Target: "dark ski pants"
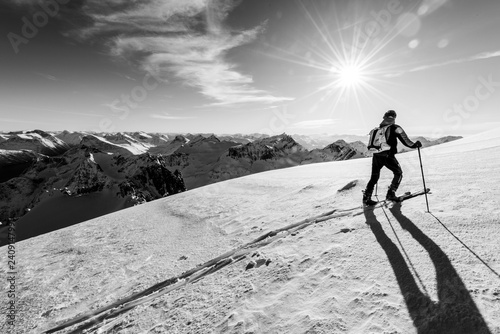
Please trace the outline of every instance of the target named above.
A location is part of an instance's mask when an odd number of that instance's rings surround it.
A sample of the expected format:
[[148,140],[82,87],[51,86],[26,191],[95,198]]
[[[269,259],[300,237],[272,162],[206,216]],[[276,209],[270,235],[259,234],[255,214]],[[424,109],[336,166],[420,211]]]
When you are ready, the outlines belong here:
[[381,170],[384,166],[394,173],[394,177],[391,183],[390,189],[396,191],[401,183],[402,177],[402,170],[397,160],[394,155],[387,152],[383,152],[379,153],[373,154],[372,167],[371,177],[367,185],[365,193],[372,195],[373,190],[379,179]]

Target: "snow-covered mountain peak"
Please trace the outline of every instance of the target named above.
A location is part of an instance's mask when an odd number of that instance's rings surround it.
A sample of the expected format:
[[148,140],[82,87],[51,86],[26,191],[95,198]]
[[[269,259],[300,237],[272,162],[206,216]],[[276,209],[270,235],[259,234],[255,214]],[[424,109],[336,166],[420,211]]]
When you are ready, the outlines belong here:
[[34,152],[52,156],[61,154],[69,149],[69,145],[60,139],[46,132],[39,130],[19,132],[4,135],[8,138],[0,143],[0,149],[13,150],[30,150]]

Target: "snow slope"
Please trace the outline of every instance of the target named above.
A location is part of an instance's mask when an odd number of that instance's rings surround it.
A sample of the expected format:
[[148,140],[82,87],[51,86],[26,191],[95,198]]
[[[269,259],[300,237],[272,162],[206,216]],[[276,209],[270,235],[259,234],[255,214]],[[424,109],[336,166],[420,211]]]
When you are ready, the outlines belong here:
[[[155,293],[160,297],[138,299],[137,306],[106,321],[95,321],[90,327],[108,333],[500,333],[500,258],[498,196],[500,192],[500,134],[498,130],[421,151],[426,180],[433,193],[429,197],[430,213],[426,213],[425,197],[418,197],[390,208],[356,209],[346,212],[336,211],[325,220],[311,221],[298,230],[288,230],[287,226],[324,213],[358,206],[370,171],[370,158],[317,164],[271,171],[214,184],[131,208],[21,242],[16,245],[18,269],[17,289],[19,297],[15,333],[39,333],[84,313],[102,307],[193,269],[191,276],[171,281],[169,286]],[[397,155],[405,173],[400,192],[422,189],[422,182],[417,151]],[[378,192],[383,194],[391,179],[390,171],[383,170]],[[282,232],[259,243],[250,243],[266,233],[284,227]],[[197,266],[221,255],[218,268]],[[345,185],[355,180],[354,186],[339,192]],[[2,322],[0,332],[7,333],[9,328]],[[249,248],[237,248],[250,242]]]
[[46,155],[52,156],[62,154],[70,148],[69,145],[60,139],[46,132],[39,130],[35,130],[31,131],[28,131],[4,135],[3,138],[9,138],[0,142],[0,149],[11,150],[29,150]]
[[[138,155],[146,153],[152,145],[140,142],[129,135],[124,133],[119,133],[103,135],[99,135],[90,133],[83,133],[78,143],[80,144],[99,149],[105,152],[118,153],[125,156],[134,155]],[[70,139],[70,137],[75,135],[78,133],[72,133],[64,135],[71,143],[75,143],[79,139]]]

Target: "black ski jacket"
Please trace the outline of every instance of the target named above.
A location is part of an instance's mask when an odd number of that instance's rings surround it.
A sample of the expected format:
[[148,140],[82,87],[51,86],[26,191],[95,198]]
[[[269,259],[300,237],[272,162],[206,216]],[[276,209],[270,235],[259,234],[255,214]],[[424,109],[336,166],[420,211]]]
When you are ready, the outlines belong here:
[[390,151],[389,151],[391,155],[395,155],[397,152],[398,139],[406,146],[410,148],[415,148],[415,142],[411,141],[402,127],[396,124],[392,124],[388,129],[388,133],[387,142],[390,146]]

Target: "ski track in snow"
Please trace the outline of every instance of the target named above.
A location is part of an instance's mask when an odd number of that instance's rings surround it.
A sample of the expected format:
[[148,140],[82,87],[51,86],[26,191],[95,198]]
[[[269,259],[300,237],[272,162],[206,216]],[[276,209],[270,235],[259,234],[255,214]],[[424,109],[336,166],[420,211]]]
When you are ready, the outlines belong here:
[[[337,213],[335,209],[329,212],[291,225],[281,229],[269,232],[259,237],[255,240],[192,269],[179,276],[171,278],[136,294],[106,306],[101,309],[86,314],[45,332],[52,333],[70,326],[82,323],[87,320],[91,321],[91,325],[83,324],[71,332],[77,333],[90,326],[95,328],[94,324],[98,323],[98,328],[105,319],[112,318],[137,306],[152,301],[162,295],[171,292],[180,288],[187,284],[193,283],[229,265],[239,262],[252,254],[252,257],[259,256],[257,250],[289,235],[294,235],[299,230],[313,224],[335,218],[344,217],[349,214],[352,210],[342,213]],[[261,264],[271,262],[263,259],[258,259],[256,263]],[[254,267],[256,262],[252,261]]]
[[[245,261],[224,262],[230,255],[220,258],[224,267],[213,273],[200,271],[202,279],[145,302],[105,322],[92,324],[93,332],[116,333],[374,333],[460,332],[456,325],[465,333],[475,328],[475,332],[500,333],[500,309],[498,224],[500,216],[497,197],[500,192],[500,136],[489,133],[474,139],[466,139],[463,146],[453,142],[422,152],[427,185],[434,193],[428,197],[432,214],[425,213],[425,198],[421,196],[394,207],[356,213],[312,224],[291,234],[281,233],[271,243],[240,254]],[[309,165],[263,173],[215,184],[115,213],[18,243],[19,305],[16,333],[40,333],[91,310],[95,310],[142,291],[170,277],[175,277],[263,235],[336,208],[349,208],[360,202],[361,192],[369,176],[370,159]],[[399,193],[422,188],[416,151],[397,155],[404,170],[404,178]],[[378,193],[384,195],[391,178],[390,172],[383,170]],[[257,259],[270,259],[270,264],[245,270],[249,262],[257,263]],[[357,185],[342,192],[335,192],[354,179],[360,179]],[[59,332],[67,334],[73,327]],[[258,250],[259,256],[251,257]],[[445,229],[436,218],[450,230]]]

